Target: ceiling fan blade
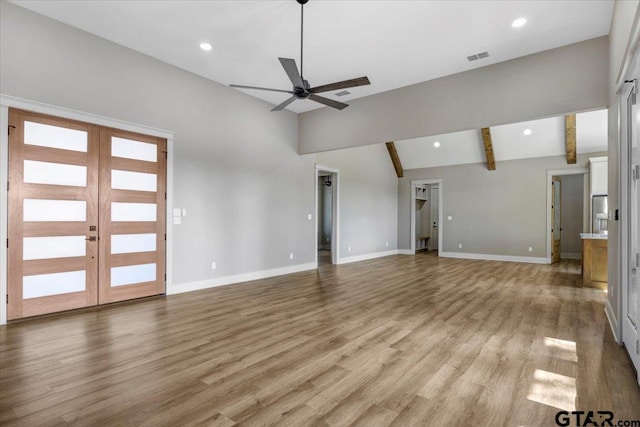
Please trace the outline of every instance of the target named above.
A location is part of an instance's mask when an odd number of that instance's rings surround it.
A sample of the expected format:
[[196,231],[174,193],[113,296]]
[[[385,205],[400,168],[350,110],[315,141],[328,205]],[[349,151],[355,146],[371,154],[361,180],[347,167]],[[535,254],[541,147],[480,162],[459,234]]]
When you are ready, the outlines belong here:
[[305,88],[301,77],[294,59],[286,58],[278,58],[294,87],[299,88]]
[[271,111],[280,111],[298,98],[294,95],[286,100],[280,104],[274,107]]
[[347,88],[359,86],[369,85],[370,83],[368,77],[364,76],[365,77],[356,78],[352,79],[319,86],[309,89],[310,92],[314,93],[318,93],[337,90]]
[[229,86],[231,87],[249,89],[264,90],[269,91],[280,92],[292,94],[295,92],[288,90],[284,90],[269,88],[250,86],[242,85],[230,84]]
[[347,104],[340,102],[327,98],[313,94],[309,95],[309,99],[334,108],[340,110],[344,109],[344,108],[348,107],[348,104]]

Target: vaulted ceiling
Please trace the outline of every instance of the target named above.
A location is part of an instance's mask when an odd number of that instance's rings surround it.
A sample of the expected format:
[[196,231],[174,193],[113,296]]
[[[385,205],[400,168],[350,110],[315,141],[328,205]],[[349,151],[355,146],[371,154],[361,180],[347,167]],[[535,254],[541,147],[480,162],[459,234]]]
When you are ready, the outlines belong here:
[[[564,116],[491,127],[493,150],[496,161],[566,155],[565,136],[565,121]],[[486,158],[480,130],[466,131],[399,141],[395,141],[395,146],[401,161],[403,169],[411,169],[484,162]],[[576,148],[578,154],[607,151],[607,109],[576,114]]]
[[[305,7],[305,29],[304,76],[315,86],[365,75],[369,77],[371,85],[350,89],[351,94],[339,98],[332,92],[326,96],[345,102],[353,99],[484,66],[608,34],[613,8],[612,0],[497,1],[473,0],[442,1],[394,0],[387,1],[311,0]],[[276,58],[281,57],[295,58],[299,65],[300,49],[300,7],[294,0],[218,1],[93,0],[89,1],[65,0],[13,0],[19,5],[225,85],[235,83],[285,89],[290,89],[290,83]],[[286,98],[286,94],[245,90],[248,94],[277,105]],[[303,112],[323,106],[311,101],[299,101],[288,106],[289,111]],[[489,57],[469,62],[466,57],[488,51]],[[526,25],[513,29],[512,22],[518,18],[526,18]],[[203,42],[211,43],[212,51],[205,52],[198,46]]]

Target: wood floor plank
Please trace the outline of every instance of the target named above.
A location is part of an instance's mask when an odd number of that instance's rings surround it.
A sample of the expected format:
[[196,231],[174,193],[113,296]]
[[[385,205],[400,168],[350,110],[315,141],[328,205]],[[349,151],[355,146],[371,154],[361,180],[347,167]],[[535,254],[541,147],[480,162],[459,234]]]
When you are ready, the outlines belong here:
[[640,391],[624,349],[614,342],[604,312],[605,293],[581,287],[580,263],[572,261],[543,265],[439,258],[428,252],[413,256],[393,256],[344,265],[324,265],[317,270],[184,294],[148,299],[15,322],[0,328],[0,422],[3,426],[96,425],[172,426],[176,425],[229,426],[239,425],[346,426],[504,425],[545,426],[554,424],[554,415],[561,409],[612,410],[618,419],[640,419]]

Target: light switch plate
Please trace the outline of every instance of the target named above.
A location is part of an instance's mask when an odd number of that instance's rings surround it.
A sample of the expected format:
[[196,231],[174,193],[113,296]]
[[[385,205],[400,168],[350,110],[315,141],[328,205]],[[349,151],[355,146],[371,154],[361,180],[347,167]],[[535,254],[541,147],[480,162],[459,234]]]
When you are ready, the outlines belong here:
[[180,225],[181,223],[181,217],[177,216],[175,218],[174,216],[173,223],[175,225]]
[[312,214],[308,214],[307,217],[308,220],[312,220]]
[[176,217],[180,217],[181,215],[181,209],[179,208],[174,208],[173,211],[173,216]]
[[448,216],[447,219],[448,220],[450,221],[454,219],[453,218],[452,216]]
[[188,209],[184,208],[182,210],[182,216],[185,217],[187,216],[187,210]]

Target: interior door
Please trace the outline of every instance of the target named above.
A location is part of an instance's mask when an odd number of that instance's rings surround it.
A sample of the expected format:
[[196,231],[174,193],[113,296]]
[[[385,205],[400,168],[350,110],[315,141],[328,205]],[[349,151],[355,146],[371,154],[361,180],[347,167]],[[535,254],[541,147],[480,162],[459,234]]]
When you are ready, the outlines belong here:
[[629,154],[628,165],[630,173],[628,189],[628,196],[630,212],[627,220],[629,229],[628,250],[629,258],[626,284],[623,282],[623,295],[622,299],[623,311],[622,315],[623,329],[623,342],[638,372],[640,372],[640,344],[638,327],[640,323],[640,231],[639,227],[640,217],[640,149],[638,145],[638,107],[636,97],[635,82],[625,95],[626,108],[622,111],[626,118],[624,122],[627,128],[625,133],[627,141],[622,141],[629,146]]
[[439,221],[439,186],[431,186],[430,196],[431,210],[431,228],[432,226],[430,241],[429,245],[431,250],[438,250],[439,246],[439,231],[438,227]]
[[98,243],[97,238],[98,214],[98,182],[99,132],[97,126],[12,109],[9,114],[10,132],[9,140],[8,285],[8,319],[13,319],[88,306],[97,304]]
[[112,129],[102,128],[100,138],[100,230],[100,260],[99,303],[102,304],[165,293],[165,255],[166,143],[165,139]]
[[552,179],[552,208],[551,214],[553,222],[552,231],[552,263],[560,262],[561,250],[561,197],[561,182],[559,177],[554,176]]

